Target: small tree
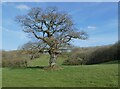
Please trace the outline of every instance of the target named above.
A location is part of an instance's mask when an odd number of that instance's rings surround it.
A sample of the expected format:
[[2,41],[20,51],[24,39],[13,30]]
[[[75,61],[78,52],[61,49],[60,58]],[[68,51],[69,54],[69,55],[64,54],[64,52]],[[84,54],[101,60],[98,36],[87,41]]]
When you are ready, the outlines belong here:
[[[77,31],[77,29],[75,28],[71,18],[67,13],[63,13],[59,11],[58,11],[56,7],[49,7],[45,9],[37,8],[32,8],[27,15],[22,16],[18,16],[16,17],[18,22],[22,25],[23,29],[23,31],[27,33],[31,36],[33,36],[40,41],[38,45],[44,45],[44,46],[40,46],[40,49],[39,50],[43,51],[47,51],[49,53],[50,57],[49,63],[50,67],[54,66],[56,64],[57,54],[59,54],[61,52],[60,50],[67,45],[69,45],[71,40],[77,38],[83,40],[87,39],[88,36],[87,35],[84,31]],[[38,47],[39,49],[39,46]],[[42,50],[41,48],[42,47]]]

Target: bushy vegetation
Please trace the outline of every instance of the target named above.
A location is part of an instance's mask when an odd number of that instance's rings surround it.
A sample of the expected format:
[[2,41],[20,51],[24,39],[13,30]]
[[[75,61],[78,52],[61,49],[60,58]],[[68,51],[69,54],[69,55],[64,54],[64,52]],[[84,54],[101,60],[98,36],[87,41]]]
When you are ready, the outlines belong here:
[[112,46],[108,46],[100,48],[93,52],[88,61],[87,60],[87,64],[92,64],[101,63],[109,61],[118,60],[120,59],[118,56],[118,51],[116,50],[120,49],[119,47],[118,49],[118,46],[116,44]]
[[[58,56],[63,58],[66,60],[61,60],[64,62],[61,64],[66,65],[76,65],[91,64],[95,64],[111,61],[115,60],[119,60],[120,58],[119,51],[120,53],[120,43],[117,43],[113,45],[103,46],[94,47],[80,48],[73,48],[71,52],[65,52]],[[30,59],[34,59],[39,58],[41,57],[41,53],[39,53],[34,50],[30,51],[32,50],[15,50],[17,51],[12,51],[6,52],[8,51],[2,51],[2,67],[27,67],[28,62]],[[49,58],[50,57],[46,58],[49,59]]]
[[120,48],[120,43],[117,43],[113,45],[103,46],[94,47],[80,48],[73,48],[73,50],[69,53],[68,57],[69,58],[62,63],[65,65],[74,65],[78,64],[76,65],[81,64],[96,64],[106,62],[115,60],[119,60],[120,58],[119,54]]
[[27,63],[29,59],[28,55],[25,54],[20,52],[21,51],[12,51],[6,52],[8,51],[2,51],[2,67],[27,67]]
[[76,50],[74,54],[73,51],[69,54],[68,55],[68,59],[63,62],[64,65],[78,65],[85,64],[83,62],[83,58],[80,56],[78,51]]
[[0,69],[2,66],[2,51],[0,49]]

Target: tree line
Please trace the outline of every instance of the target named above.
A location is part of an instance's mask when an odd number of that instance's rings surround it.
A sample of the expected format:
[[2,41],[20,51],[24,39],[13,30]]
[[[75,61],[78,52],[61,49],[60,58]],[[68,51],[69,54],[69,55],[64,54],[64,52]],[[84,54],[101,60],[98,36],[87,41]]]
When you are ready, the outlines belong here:
[[120,58],[120,54],[119,56],[120,52],[120,42],[118,42],[112,45],[102,46],[93,47],[81,48],[73,48],[72,50],[68,55],[68,59],[63,62],[64,65],[77,65],[88,64],[86,65],[91,64],[97,64],[106,62],[110,61],[119,60]]

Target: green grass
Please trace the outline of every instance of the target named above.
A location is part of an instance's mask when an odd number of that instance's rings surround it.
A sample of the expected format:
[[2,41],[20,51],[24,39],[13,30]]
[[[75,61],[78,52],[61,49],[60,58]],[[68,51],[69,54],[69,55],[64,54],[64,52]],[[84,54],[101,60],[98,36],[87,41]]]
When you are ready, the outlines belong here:
[[[101,64],[99,65],[91,65],[73,66],[64,66],[62,65],[60,66],[64,69],[60,70],[54,70],[56,71],[48,70],[44,70],[37,68],[13,68],[15,69],[7,68],[3,68],[3,87],[113,87],[118,86],[118,64]],[[44,66],[48,65],[48,56],[43,55],[40,59],[34,60],[33,59],[30,63],[29,61],[29,66]],[[58,64],[60,65],[64,59],[60,57],[58,60]]]
[[0,68],[0,89],[2,86],[2,68]]
[[[31,62],[30,60],[28,64],[30,64],[27,66],[48,66],[49,64],[49,55],[41,54],[41,57],[33,60]],[[62,64],[65,59],[66,61],[66,59],[62,57],[58,57],[57,62],[58,65],[61,65]]]

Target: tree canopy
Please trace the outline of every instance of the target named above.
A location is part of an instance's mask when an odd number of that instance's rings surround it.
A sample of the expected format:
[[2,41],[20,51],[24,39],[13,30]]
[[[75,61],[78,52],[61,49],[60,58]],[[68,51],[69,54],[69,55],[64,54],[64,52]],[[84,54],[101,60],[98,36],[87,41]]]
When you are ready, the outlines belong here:
[[[78,39],[85,40],[89,37],[88,36],[84,31],[80,31],[76,28],[75,27],[70,15],[67,14],[67,13],[59,11],[56,7],[49,7],[45,9],[43,9],[38,7],[36,8],[32,8],[28,13],[28,14],[21,16],[17,16],[16,18],[19,23],[20,23],[23,28],[23,31],[29,34],[38,40],[40,44],[37,44],[40,51],[42,47],[42,51],[46,50],[50,55],[50,66],[53,62],[55,65],[56,55],[57,53],[58,55],[60,51],[59,50],[68,45],[70,45],[70,41],[73,39]],[[41,47],[40,45],[42,44],[42,45]]]

